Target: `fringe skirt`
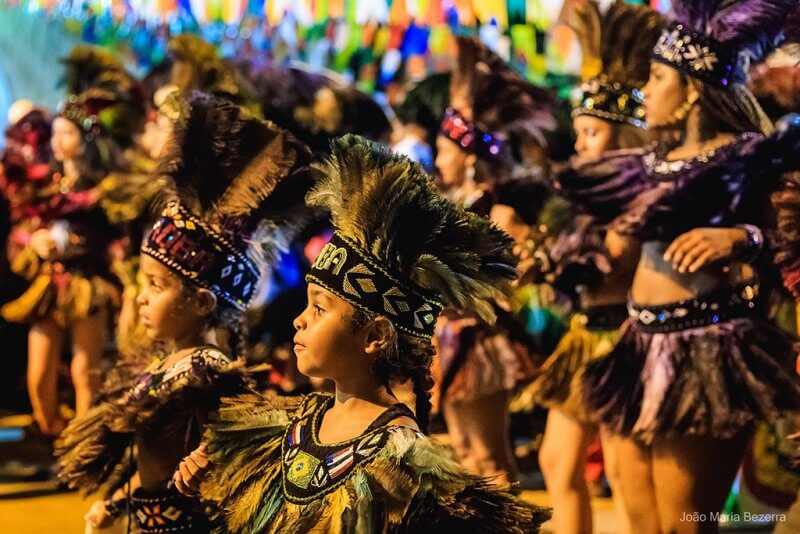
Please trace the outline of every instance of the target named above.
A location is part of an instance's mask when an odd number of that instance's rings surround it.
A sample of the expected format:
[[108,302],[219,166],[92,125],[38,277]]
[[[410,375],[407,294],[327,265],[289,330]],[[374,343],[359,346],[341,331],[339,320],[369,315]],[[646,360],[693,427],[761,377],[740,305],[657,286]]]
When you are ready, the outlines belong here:
[[47,262],[39,263],[38,258],[30,249],[26,249],[15,260],[12,269],[32,281],[27,290],[18,298],[1,306],[0,314],[6,321],[18,323],[33,323],[47,318],[54,320],[61,328],[67,328],[73,323],[87,318],[110,306],[118,291],[103,273],[102,267],[98,267],[96,259],[88,257],[72,259],[67,262]]
[[629,303],[630,318],[623,327],[620,339],[610,353],[587,364],[583,379],[589,409],[614,432],[635,438],[649,445],[655,436],[709,436],[723,439],[732,437],[756,420],[774,420],[784,413],[800,409],[800,380],[794,371],[795,352],[790,338],[756,311],[757,283],[719,289],[691,300],[653,307],[640,307]]
[[468,317],[461,318],[443,317],[438,324],[434,342],[437,349],[437,359],[436,402],[446,398],[448,402],[473,402],[490,395],[504,391],[511,391],[524,369],[531,365],[525,362],[531,358],[526,350],[517,344],[512,343],[504,332],[495,329],[476,319]]
[[619,336],[619,328],[627,314],[625,305],[593,307],[574,314],[571,319],[569,328],[553,352],[538,370],[533,381],[523,387],[509,405],[512,412],[528,412],[536,405],[551,409],[559,409],[582,423],[591,423],[592,419],[587,409],[582,387],[583,370],[587,363],[604,355],[611,351]]

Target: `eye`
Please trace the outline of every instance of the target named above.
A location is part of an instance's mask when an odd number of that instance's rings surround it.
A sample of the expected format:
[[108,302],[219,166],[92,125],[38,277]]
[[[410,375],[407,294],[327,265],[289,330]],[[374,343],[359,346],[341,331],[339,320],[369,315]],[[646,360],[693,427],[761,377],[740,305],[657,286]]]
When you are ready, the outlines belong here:
[[314,315],[318,317],[322,315],[325,311],[323,308],[316,304],[314,304],[313,307],[314,311]]

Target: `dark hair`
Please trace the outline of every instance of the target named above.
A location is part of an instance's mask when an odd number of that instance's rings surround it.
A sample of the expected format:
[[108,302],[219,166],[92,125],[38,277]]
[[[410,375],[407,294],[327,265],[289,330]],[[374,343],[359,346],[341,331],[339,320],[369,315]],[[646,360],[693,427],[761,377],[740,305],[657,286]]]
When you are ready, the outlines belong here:
[[[232,358],[238,358],[245,357],[248,349],[247,338],[247,328],[244,315],[241,311],[230,306],[218,299],[216,305],[208,318],[207,329],[214,330],[222,349],[227,351]],[[191,293],[198,289],[176,276],[175,278],[183,284],[182,296],[185,300],[191,297]],[[224,334],[224,338],[220,339],[220,334]]]
[[701,118],[700,123],[707,127],[713,127],[715,131],[734,134],[749,132],[766,133],[762,121],[766,118],[756,99],[745,86],[734,84],[730,87],[724,88],[718,88],[694,78],[681,74],[682,81],[687,84],[692,84],[698,92],[699,96],[697,103],[700,108]]
[[[415,415],[421,431],[426,432],[430,417],[431,407],[431,390],[434,384],[431,368],[435,350],[429,342],[418,339],[399,332],[393,328],[393,338],[390,349],[382,352],[373,360],[371,372],[381,380],[387,388],[392,381],[402,382],[408,380],[412,382],[415,399]],[[360,330],[376,318],[377,314],[356,308],[352,318],[353,331]]]

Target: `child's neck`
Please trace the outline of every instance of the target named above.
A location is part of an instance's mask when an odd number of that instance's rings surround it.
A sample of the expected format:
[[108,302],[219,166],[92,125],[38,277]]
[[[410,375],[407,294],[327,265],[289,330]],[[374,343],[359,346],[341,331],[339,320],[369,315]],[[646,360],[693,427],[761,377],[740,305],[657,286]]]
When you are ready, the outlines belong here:
[[385,386],[373,380],[367,380],[362,382],[356,381],[350,381],[346,382],[336,381],[335,386],[335,405],[338,407],[355,408],[365,403],[374,405],[389,406],[397,402],[397,400],[389,391]]
[[179,339],[173,340],[171,344],[171,352],[174,353],[183,352],[190,349],[201,346],[206,345],[203,336],[198,334],[192,334]]

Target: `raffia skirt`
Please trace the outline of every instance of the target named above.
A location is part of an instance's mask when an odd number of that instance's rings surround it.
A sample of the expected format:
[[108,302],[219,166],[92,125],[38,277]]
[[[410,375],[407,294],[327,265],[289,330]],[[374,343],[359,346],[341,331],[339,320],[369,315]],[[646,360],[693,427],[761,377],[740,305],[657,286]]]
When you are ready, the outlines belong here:
[[551,409],[557,409],[583,423],[592,423],[592,418],[587,410],[582,385],[583,371],[587,363],[604,355],[611,351],[619,336],[619,327],[628,313],[623,305],[593,307],[574,314],[571,319],[569,328],[553,352],[536,372],[534,379],[523,387],[512,401],[510,407],[512,412],[530,411],[536,405]]
[[20,323],[33,323],[46,319],[54,320],[61,328],[69,327],[72,323],[90,317],[111,305],[115,295],[116,289],[110,281],[100,265],[98,259],[87,256],[75,258],[64,262],[40,262],[31,249],[25,249],[13,262],[12,271],[32,281],[27,290],[18,298],[1,306],[0,314],[6,321]]
[[610,353],[587,364],[583,378],[589,408],[610,430],[650,444],[655,436],[707,436],[724,439],[732,437],[756,420],[774,420],[784,413],[800,409],[800,380],[794,371],[795,352],[792,339],[760,315],[756,307],[758,284],[751,283],[719,289],[691,300],[653,307],[643,307],[629,304],[630,318],[623,327],[619,341]]

